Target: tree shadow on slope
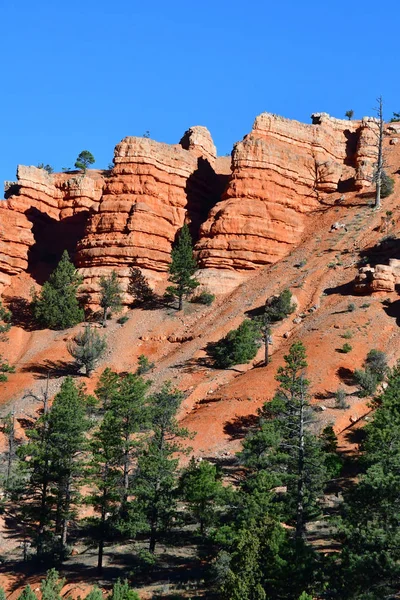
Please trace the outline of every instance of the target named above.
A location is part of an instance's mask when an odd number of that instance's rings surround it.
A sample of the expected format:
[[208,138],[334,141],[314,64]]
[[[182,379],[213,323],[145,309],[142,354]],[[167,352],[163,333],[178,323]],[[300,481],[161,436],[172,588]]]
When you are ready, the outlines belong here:
[[376,244],[365,249],[360,252],[360,261],[361,265],[368,264],[373,267],[379,264],[388,264],[389,258],[400,259],[400,239],[392,236],[385,236],[381,241]]
[[338,376],[345,385],[349,385],[350,386],[355,385],[356,381],[354,376],[354,372],[350,369],[345,367],[339,367],[337,370],[337,374]]
[[396,320],[396,324],[400,327],[400,300],[395,300],[397,301],[392,302],[384,307],[384,310],[387,315],[395,319]]
[[48,359],[40,363],[29,364],[22,369],[23,372],[33,373],[36,375],[35,379],[57,378],[68,376],[78,375],[78,371],[76,363],[63,360],[57,360],[53,361]]
[[353,280],[351,281],[331,288],[327,288],[323,290],[325,295],[334,295],[349,296],[354,295],[353,284]]
[[17,326],[27,331],[33,331],[39,328],[38,327],[32,314],[31,305],[30,301],[25,298],[17,296],[4,297],[5,304],[12,315],[12,325]]
[[229,435],[230,441],[242,439],[257,425],[259,421],[259,417],[254,414],[248,414],[250,415],[237,416],[231,420],[224,423],[223,430],[225,434]]

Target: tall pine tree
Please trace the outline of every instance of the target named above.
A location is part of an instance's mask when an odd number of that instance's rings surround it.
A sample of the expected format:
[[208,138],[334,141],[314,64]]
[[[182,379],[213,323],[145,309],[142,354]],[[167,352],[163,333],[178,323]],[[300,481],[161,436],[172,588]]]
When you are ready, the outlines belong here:
[[178,298],[178,310],[182,310],[183,306],[183,298],[189,295],[200,283],[195,279],[194,274],[198,267],[195,259],[193,255],[192,240],[189,230],[188,225],[184,224],[181,230],[176,244],[171,253],[171,263],[169,267],[169,281],[174,284],[167,288],[167,292]]
[[84,320],[84,311],[80,308],[77,297],[77,290],[82,281],[69,257],[68,252],[65,250],[58,265],[51,275],[49,279],[43,286],[39,295],[35,294],[33,298],[32,308],[35,319],[42,325],[51,329],[65,329],[76,325]]

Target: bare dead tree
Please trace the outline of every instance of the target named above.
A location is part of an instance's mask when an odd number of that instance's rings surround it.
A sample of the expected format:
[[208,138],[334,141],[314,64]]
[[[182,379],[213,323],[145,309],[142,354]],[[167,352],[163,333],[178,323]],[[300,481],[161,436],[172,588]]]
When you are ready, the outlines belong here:
[[377,156],[377,161],[374,176],[374,180],[376,185],[375,198],[375,209],[378,210],[381,208],[381,195],[382,181],[384,170],[384,166],[383,145],[384,131],[383,108],[383,101],[382,96],[379,96],[377,100],[378,104],[375,110],[377,115],[379,128],[378,131]]
[[30,398],[34,400],[43,404],[43,412],[45,415],[48,411],[49,397],[50,399],[49,392],[49,376],[50,378],[49,371],[47,374],[45,387],[40,390],[42,391],[38,394],[35,394],[31,389],[22,397],[25,399]]

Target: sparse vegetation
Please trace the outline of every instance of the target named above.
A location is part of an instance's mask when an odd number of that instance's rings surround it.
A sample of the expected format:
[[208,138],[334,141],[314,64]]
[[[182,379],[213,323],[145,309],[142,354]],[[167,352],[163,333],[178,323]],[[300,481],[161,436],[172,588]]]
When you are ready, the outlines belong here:
[[347,399],[347,395],[346,391],[342,388],[339,388],[335,393],[335,408],[341,409],[345,409],[349,408],[349,405],[346,399]]
[[353,303],[349,303],[347,307],[347,312],[354,312],[356,309],[356,305]]
[[346,343],[345,343],[340,350],[340,352],[346,354],[352,351],[352,346],[350,344]]
[[39,163],[37,166],[37,168],[45,170],[48,174],[52,174],[54,171],[53,167],[51,165],[42,163]]
[[354,115],[354,111],[352,109],[345,111],[345,117],[349,120],[351,120],[352,119]]
[[353,335],[352,331],[350,330],[346,330],[341,336],[342,338],[347,339],[352,339]]
[[205,290],[203,290],[203,291],[196,295],[195,295],[191,298],[191,302],[205,305],[209,306],[213,303],[215,299],[215,295]]

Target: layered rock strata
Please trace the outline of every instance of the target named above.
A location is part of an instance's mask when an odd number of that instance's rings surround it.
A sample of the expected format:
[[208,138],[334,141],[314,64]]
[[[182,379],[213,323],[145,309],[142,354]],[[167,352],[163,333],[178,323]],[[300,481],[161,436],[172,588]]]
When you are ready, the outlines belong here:
[[306,214],[318,208],[320,201],[325,194],[342,191],[354,186],[356,181],[365,182],[372,169],[366,158],[372,142],[366,133],[361,140],[361,132],[369,126],[369,122],[346,121],[335,119],[324,113],[313,114],[313,124],[308,125],[266,113],[256,117],[251,133],[235,145],[232,156],[232,175],[222,200],[211,211],[207,220],[201,228],[197,250],[201,267],[208,269],[228,269],[241,270],[254,269],[281,259],[300,240],[304,227]]

